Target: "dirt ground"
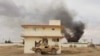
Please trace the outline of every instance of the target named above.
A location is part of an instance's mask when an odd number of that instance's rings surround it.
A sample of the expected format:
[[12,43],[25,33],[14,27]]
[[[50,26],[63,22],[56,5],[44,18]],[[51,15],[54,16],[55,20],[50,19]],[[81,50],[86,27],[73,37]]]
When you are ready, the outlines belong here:
[[[62,54],[58,55],[54,55],[57,56],[100,56],[100,47],[95,47],[97,48],[62,48],[63,52],[62,50]],[[49,54],[45,55],[41,55],[31,54],[24,54],[23,51],[23,47],[19,46],[1,46],[0,49],[0,56],[55,56],[53,55],[47,55]]]

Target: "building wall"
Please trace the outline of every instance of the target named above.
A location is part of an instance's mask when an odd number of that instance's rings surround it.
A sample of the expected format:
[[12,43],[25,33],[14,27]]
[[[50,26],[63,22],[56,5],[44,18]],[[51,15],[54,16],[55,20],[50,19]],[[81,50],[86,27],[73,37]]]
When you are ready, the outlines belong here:
[[24,53],[33,53],[35,52],[31,50],[33,46],[34,48],[35,45],[35,41],[38,41],[42,39],[40,38],[34,38],[36,37],[32,38],[28,37],[23,39],[25,40],[24,50]]
[[56,30],[52,30],[52,28],[47,28],[37,27],[39,28],[32,27],[28,27],[30,28],[25,28],[23,34],[25,36],[62,36],[61,31],[61,29],[59,28],[53,28]]
[[[61,32],[61,28],[59,27],[45,27],[46,28],[41,27],[37,27],[37,28],[33,26],[34,27],[25,27],[24,29],[24,33],[23,31],[22,36],[62,36]],[[34,48],[35,45],[35,41],[38,41],[42,39],[43,38],[34,37],[30,38],[32,37],[26,37],[24,38],[25,42],[24,49],[24,53],[33,53],[35,52],[31,50],[33,46]],[[51,20],[49,23],[49,25],[59,25],[60,27],[61,24],[60,20]],[[52,42],[52,38],[48,38],[48,45],[54,45],[55,43],[56,42]],[[61,42],[62,41],[58,42],[59,48],[60,48],[57,52],[59,55],[61,52]],[[52,29],[54,28],[54,30]]]
[[49,25],[61,25],[61,21],[59,20],[50,20],[49,23]]

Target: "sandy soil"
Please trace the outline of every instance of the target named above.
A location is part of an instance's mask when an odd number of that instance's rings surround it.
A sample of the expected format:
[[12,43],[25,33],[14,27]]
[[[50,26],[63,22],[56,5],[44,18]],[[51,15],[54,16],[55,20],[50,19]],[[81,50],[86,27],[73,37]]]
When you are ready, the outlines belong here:
[[[100,56],[100,47],[96,47],[98,48],[63,48],[62,54],[58,55],[54,55],[57,56]],[[49,54],[45,55],[41,55],[31,54],[24,54],[23,51],[23,47],[19,46],[0,46],[0,56],[55,56],[53,55],[47,55]]]

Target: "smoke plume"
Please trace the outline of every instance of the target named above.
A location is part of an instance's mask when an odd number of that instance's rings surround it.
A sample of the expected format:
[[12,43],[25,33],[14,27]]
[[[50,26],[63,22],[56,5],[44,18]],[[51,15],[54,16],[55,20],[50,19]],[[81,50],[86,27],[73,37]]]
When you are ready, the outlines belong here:
[[[85,26],[84,23],[80,22],[82,21],[76,22],[75,23],[73,18],[75,18],[71,15],[70,11],[69,13],[66,7],[63,2],[64,1],[59,1],[58,6],[57,5],[55,10],[52,6],[51,6],[44,15],[43,17],[45,20],[44,21],[48,20],[47,21],[50,19],[60,19],[61,20],[61,24],[66,28],[64,29],[69,28],[73,34],[73,35],[72,37],[69,33],[68,34],[66,30],[63,31],[63,33],[64,33],[66,38],[68,41],[69,42],[78,42],[78,41],[81,37],[83,35]],[[54,6],[54,5],[53,4],[53,6]]]
[[[13,0],[0,0],[0,23],[3,23],[1,24],[0,25],[3,28],[1,29],[2,31],[0,34],[2,35],[1,33],[5,31],[3,31],[6,27],[8,30],[7,29],[8,33],[5,33],[9,35],[9,36],[10,37],[14,36],[18,36],[16,38],[22,34],[20,34],[22,30],[22,29],[20,25],[23,24],[44,24],[48,23],[49,20],[54,19],[58,20],[59,18],[61,21],[61,23],[65,28],[63,32],[64,33],[66,38],[68,41],[69,42],[78,42],[78,41],[84,32],[84,28],[85,28],[83,23],[81,22],[74,22],[73,19],[74,21],[73,17],[74,18],[72,14],[68,11],[67,7],[64,2],[66,2],[66,0],[21,0],[22,2],[27,1],[28,1],[28,2],[24,4],[27,4],[27,6],[16,6],[18,5],[14,3]],[[71,33],[74,35],[72,36],[68,33],[66,29],[67,29],[67,28],[71,30]],[[28,4],[29,5],[31,4],[33,6],[30,6],[27,8]],[[8,36],[4,35],[6,37],[8,37]],[[31,3],[28,3],[29,1]],[[11,33],[11,34],[9,33],[10,31]],[[29,8],[30,7],[32,8]],[[15,37],[14,38],[15,40]]]

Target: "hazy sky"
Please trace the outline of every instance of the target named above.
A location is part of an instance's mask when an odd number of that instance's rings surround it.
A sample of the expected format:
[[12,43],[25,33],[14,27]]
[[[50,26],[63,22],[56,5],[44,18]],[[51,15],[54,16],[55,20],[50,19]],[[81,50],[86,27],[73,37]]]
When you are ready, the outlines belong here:
[[[20,33],[22,32],[20,26],[20,24],[25,23],[34,23],[32,22],[36,23],[40,21],[37,21],[37,19],[34,20],[34,19],[31,18],[40,18],[35,16],[38,16],[33,14],[36,13],[38,11],[38,13],[43,12],[44,12],[52,2],[53,1],[54,3],[59,0],[38,0],[38,3],[37,0],[0,0],[0,43],[2,40],[9,39],[16,41],[22,39],[20,36],[21,35]],[[65,2],[65,4],[69,11],[75,12],[76,16],[73,18],[76,20],[80,20],[84,22],[86,26],[85,33],[81,39],[80,41],[83,41],[83,39],[87,39],[87,41],[91,41],[92,38],[93,40],[93,42],[96,43],[100,43],[100,25],[99,27],[100,19],[100,0],[64,0]],[[36,8],[41,8],[41,10],[36,10],[38,9]],[[44,6],[44,5],[48,5],[48,6]]]

